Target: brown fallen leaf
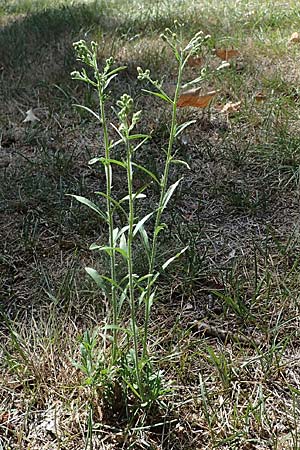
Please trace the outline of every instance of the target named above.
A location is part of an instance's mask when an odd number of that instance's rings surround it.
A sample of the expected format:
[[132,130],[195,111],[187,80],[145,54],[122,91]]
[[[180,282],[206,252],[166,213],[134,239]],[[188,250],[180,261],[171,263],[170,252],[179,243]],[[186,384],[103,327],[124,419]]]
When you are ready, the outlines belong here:
[[198,56],[190,56],[187,62],[188,66],[193,67],[198,67],[203,65],[204,61],[204,59],[202,57]]
[[200,95],[201,88],[195,88],[187,91],[181,94],[177,102],[177,106],[180,107],[185,107],[189,106],[191,107],[206,108],[210,103],[214,97],[217,93],[217,91],[213,91],[206,93],[208,94]]
[[236,113],[240,111],[241,103],[241,101],[237,102],[229,102],[224,105],[220,111],[222,113],[227,114],[229,114],[227,115]]
[[218,57],[224,61],[227,61],[231,59],[240,55],[240,53],[238,50],[232,49],[215,49],[215,53]]
[[300,42],[300,34],[297,32],[293,32],[288,42],[290,44],[295,44]]
[[267,96],[261,92],[256,93],[253,97],[253,99],[257,102],[262,102],[266,100],[267,100]]

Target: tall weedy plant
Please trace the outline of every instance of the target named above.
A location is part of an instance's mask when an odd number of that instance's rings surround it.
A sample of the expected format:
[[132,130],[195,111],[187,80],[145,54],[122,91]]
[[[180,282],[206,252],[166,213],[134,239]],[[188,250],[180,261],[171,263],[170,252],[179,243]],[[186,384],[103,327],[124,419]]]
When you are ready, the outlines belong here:
[[[138,406],[151,407],[166,390],[162,382],[162,374],[153,368],[151,352],[148,347],[148,333],[151,307],[155,298],[157,280],[161,272],[187,249],[185,248],[167,260],[161,267],[157,267],[157,259],[159,236],[165,226],[162,221],[163,213],[181,180],[169,185],[169,172],[172,164],[188,164],[175,158],[174,143],[179,134],[194,121],[177,125],[177,105],[182,81],[183,71],[191,55],[198,53],[209,37],[198,32],[187,45],[183,45],[180,25],[176,25],[177,34],[167,29],[163,37],[173,51],[178,67],[175,93],[172,99],[165,91],[161,82],[152,79],[149,70],[138,69],[138,79],[146,81],[153,88],[144,92],[155,96],[169,105],[172,111],[168,144],[165,154],[164,168],[160,179],[146,167],[136,163],[135,154],[150,136],[133,131],[141,118],[141,111],[135,112],[132,98],[125,93],[116,103],[115,113],[119,123],[110,127],[117,136],[115,141],[111,140],[106,115],[106,103],[110,81],[125,67],[112,68],[113,62],[111,58],[106,61],[102,70],[98,68],[96,43],[92,42],[89,48],[83,40],[74,44],[78,60],[90,67],[90,74],[84,69],[72,73],[73,78],[87,83],[97,90],[99,102],[99,112],[95,112],[85,106],[78,105],[96,117],[102,127],[103,133],[104,154],[90,161],[90,164],[101,163],[104,167],[106,178],[106,191],[97,193],[106,200],[106,212],[102,211],[97,205],[86,198],[74,195],[76,199],[96,212],[107,225],[108,231],[108,245],[102,246],[93,243],[90,248],[108,254],[110,269],[109,273],[99,274],[94,268],[85,269],[101,288],[109,299],[109,312],[110,322],[105,328],[106,332],[111,332],[111,346],[106,347],[110,353],[109,366],[115,378],[115,383],[123,386],[123,392],[134,397]],[[136,214],[136,202],[145,199],[146,185],[135,192],[133,187],[136,168],[145,173],[159,186],[160,193],[157,208],[140,218]],[[127,195],[120,199],[115,198],[112,186],[113,169],[116,165],[124,170],[127,181]],[[149,263],[146,273],[138,275],[135,263],[135,251],[142,247]],[[124,156],[120,159],[113,159],[112,152],[115,146],[122,146]],[[119,274],[117,262],[122,258],[127,268],[126,276]],[[126,220],[125,224],[117,220],[117,210],[121,211]],[[144,309],[144,320],[138,321],[140,308]],[[130,310],[130,320],[127,326],[126,313],[128,306]],[[152,234],[147,233],[146,229],[151,221]],[[108,373],[106,369],[92,373]],[[105,359],[101,358],[101,364],[105,364]],[[193,81],[200,82],[201,77]]]
[[[89,76],[84,68],[80,71],[74,71],[71,75],[73,79],[82,81],[94,87],[98,94],[99,106],[99,114],[87,107],[82,105],[76,105],[86,110],[96,117],[102,126],[103,131],[104,157],[90,161],[90,165],[100,160],[105,167],[106,183],[106,193],[100,193],[106,200],[106,213],[102,212],[92,201],[80,196],[74,196],[77,200],[86,205],[96,212],[108,225],[108,229],[109,245],[105,249],[109,256],[110,268],[110,285],[111,289],[109,295],[112,314],[112,331],[113,335],[111,357],[111,362],[113,366],[116,362],[117,352],[117,332],[118,322],[117,317],[118,305],[116,291],[117,287],[115,238],[114,225],[114,203],[111,195],[112,183],[112,175],[111,154],[112,143],[109,139],[107,122],[105,108],[105,104],[107,97],[107,92],[110,82],[120,71],[125,69],[125,67],[119,67],[112,70],[113,60],[112,58],[107,59],[102,71],[99,70],[97,59],[97,43],[91,42],[91,49],[89,49],[85,42],[82,40],[74,43],[74,47],[78,60],[84,63],[93,70],[93,79]],[[94,279],[103,288],[104,284],[96,272],[90,268],[86,268],[87,271]]]
[[[144,339],[143,354],[145,359],[147,355],[147,349],[149,321],[151,308],[153,297],[152,293],[155,282],[159,273],[153,275],[157,253],[157,246],[159,233],[165,226],[162,222],[162,214],[174,192],[182,179],[177,180],[175,183],[168,187],[169,172],[171,164],[183,164],[188,167],[186,162],[176,159],[176,155],[173,151],[174,143],[179,134],[187,127],[195,122],[194,120],[186,122],[180,125],[177,124],[177,104],[180,93],[184,68],[192,55],[197,54],[209,38],[209,36],[204,36],[203,32],[198,32],[185,47],[183,41],[180,24],[175,23],[178,33],[174,33],[170,29],[166,29],[164,34],[161,36],[168,44],[171,48],[176,59],[178,70],[174,97],[171,99],[165,91],[161,83],[151,78],[149,69],[144,71],[138,67],[138,78],[141,80],[146,80],[156,89],[153,91],[146,90],[144,91],[159,98],[170,105],[172,112],[169,137],[165,160],[164,172],[160,181],[160,194],[158,206],[156,213],[154,231],[150,252],[149,263],[149,274],[148,283],[146,288],[145,301]],[[163,270],[176,258],[188,248],[186,247],[178,254],[171,258],[162,265]],[[190,82],[189,85],[201,82],[205,77],[205,73],[202,73],[200,77]]]

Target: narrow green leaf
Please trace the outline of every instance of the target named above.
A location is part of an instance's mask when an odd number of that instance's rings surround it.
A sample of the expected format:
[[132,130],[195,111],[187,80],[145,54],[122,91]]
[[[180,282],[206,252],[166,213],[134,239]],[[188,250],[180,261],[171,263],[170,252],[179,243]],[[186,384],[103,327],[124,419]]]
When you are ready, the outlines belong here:
[[149,261],[151,251],[149,243],[149,241],[147,233],[143,225],[141,225],[138,230],[140,234],[142,242],[146,252]]
[[157,236],[160,232],[161,231],[166,228],[167,228],[167,225],[164,223],[159,225],[155,228],[154,233],[154,235]]
[[89,250],[97,250],[101,248],[101,246],[95,243],[93,243],[89,246]]
[[128,256],[128,250],[126,236],[124,231],[121,235],[120,241],[119,245],[120,249],[124,251],[126,255],[126,259]]
[[162,204],[162,210],[164,210],[173,194],[179,184],[183,178],[181,178],[178,180],[173,184],[169,187],[164,197]]
[[100,116],[95,112],[89,108],[83,105],[77,104],[73,104],[73,106],[77,107],[86,111],[93,115],[101,124],[102,122]]
[[207,74],[203,72],[206,72],[202,70],[203,73],[198,77],[191,81],[181,86],[181,89],[185,89],[189,88],[195,84],[201,83],[202,82],[207,78]]
[[98,162],[102,162],[102,158],[100,157],[97,157],[93,158],[90,160],[88,162],[89,165],[92,165]]
[[182,124],[177,127],[176,126],[176,130],[175,137],[176,137],[185,129],[192,124],[196,123],[196,120],[192,120],[188,121]]
[[[136,199],[146,198],[146,195],[141,193],[136,193],[138,194],[133,194],[133,198]],[[127,195],[121,199],[120,202],[120,203],[126,201],[127,199],[128,201],[130,197],[129,196],[129,195]]]
[[190,168],[189,164],[185,161],[181,160],[177,160],[173,159],[172,161],[171,159],[171,163],[176,164],[184,165],[186,168],[190,170]]
[[109,159],[108,162],[119,166],[124,168],[125,169],[127,168],[127,164],[125,162],[113,159]]
[[134,394],[135,396],[141,400],[142,400],[142,399],[139,393],[135,388],[132,383],[131,383],[124,377],[123,376],[123,380],[131,390]]
[[113,239],[113,243],[115,244],[118,238],[119,230],[118,226],[117,228],[113,229],[113,233],[111,234],[113,234],[112,239]]
[[139,303],[139,307],[143,302],[147,292],[146,290],[143,290],[140,296],[139,295],[138,305]]
[[106,252],[109,256],[111,256],[113,251],[120,253],[123,257],[127,259],[128,257],[127,252],[122,249],[123,248],[117,247],[103,246],[99,246],[96,244],[90,244],[92,245],[88,248],[91,250],[95,250],[102,251]]
[[160,184],[159,180],[158,179],[155,174],[144,167],[133,162],[132,165],[137,168],[139,169],[148,175],[158,184]]
[[133,152],[136,152],[139,148],[143,146],[145,142],[149,139],[151,139],[151,136],[148,136],[140,142],[134,147]]
[[128,138],[128,140],[146,139],[150,138],[149,137],[148,135],[142,134],[133,134],[135,135],[130,135]]
[[149,314],[154,300],[155,292],[156,291],[152,292],[149,298],[147,306],[148,306],[148,314]]
[[187,246],[174,256],[167,260],[162,266],[163,270],[165,270],[167,266],[171,263],[176,259],[188,249],[188,246]]
[[127,213],[123,207],[121,206],[119,202],[114,199],[110,196],[103,192],[96,191],[95,194],[97,194],[109,200],[115,207],[119,209],[124,213],[125,217],[127,217]]
[[116,74],[114,74],[109,77],[108,78],[105,83],[104,86],[104,90],[106,89],[112,80],[113,79],[118,75]]
[[154,213],[155,212],[152,212],[150,213],[141,219],[136,225],[133,232],[133,236],[135,236],[140,229],[145,223]]
[[116,74],[121,71],[126,69],[128,67],[126,66],[119,66],[108,73],[107,76],[110,76]]
[[118,239],[123,233],[127,232],[130,227],[131,226],[127,225],[123,227],[122,227],[119,232],[116,239]]
[[122,306],[127,297],[128,285],[123,289],[122,290],[122,291],[119,298],[118,305],[118,316],[119,316],[121,312]]
[[137,283],[138,284],[139,284],[144,281],[147,280],[153,276],[153,274],[147,274],[145,275],[141,276],[143,277],[138,278]]
[[85,269],[89,275],[91,270],[97,273],[99,277],[101,277],[103,279],[104,283],[105,281],[116,288],[116,289],[121,290],[122,290],[119,284],[115,281],[108,277],[104,275],[100,275],[95,269],[88,267],[86,267]]
[[94,164],[97,162],[99,162],[103,164],[103,166],[106,166],[110,164],[115,164],[120,166],[126,169],[127,167],[127,166],[125,162],[113,159],[108,159],[104,157],[95,157],[97,158],[93,158],[87,163],[90,165]]
[[72,194],[66,194],[73,197],[78,201],[83,204],[87,206],[94,211],[106,222],[107,222],[107,219],[105,213],[100,210],[93,202],[89,200],[84,197]]
[[94,269],[89,267],[85,267],[85,269],[88,274],[95,282],[104,292],[107,292],[107,289],[102,276]]
[[173,102],[170,97],[165,94],[157,92],[150,91],[145,89],[141,89],[145,92],[153,96],[155,96],[165,101],[170,104],[173,104]]

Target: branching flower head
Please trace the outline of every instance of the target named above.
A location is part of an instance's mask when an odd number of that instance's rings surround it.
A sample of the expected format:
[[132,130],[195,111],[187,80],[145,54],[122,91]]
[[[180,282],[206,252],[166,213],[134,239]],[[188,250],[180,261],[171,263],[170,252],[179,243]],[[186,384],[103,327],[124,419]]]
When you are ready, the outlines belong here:
[[138,111],[133,114],[133,104],[134,106],[133,99],[127,94],[123,94],[118,102],[117,100],[117,105],[120,109],[118,116],[121,122],[119,129],[121,132],[125,130],[129,133],[139,121],[141,116],[142,111]]
[[151,70],[147,69],[144,71],[141,67],[137,67],[138,76],[138,80],[150,80],[150,71]]
[[96,53],[97,53],[97,48],[98,46],[96,42],[92,41],[91,44],[91,51],[88,47],[85,41],[81,40],[76,42],[73,45],[76,53],[77,59],[92,67],[93,67]]
[[120,99],[120,100],[117,101],[117,105],[120,109],[118,115],[121,121],[123,122],[128,118],[132,111],[133,107],[133,99],[127,94],[123,94]]

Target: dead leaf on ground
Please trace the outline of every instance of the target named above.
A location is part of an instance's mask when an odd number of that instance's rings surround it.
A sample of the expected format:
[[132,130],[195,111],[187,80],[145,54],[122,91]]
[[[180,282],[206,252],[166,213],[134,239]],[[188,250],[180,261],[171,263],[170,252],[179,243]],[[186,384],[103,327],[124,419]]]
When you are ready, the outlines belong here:
[[263,93],[261,92],[256,93],[253,97],[253,99],[257,102],[262,102],[266,100],[267,100],[267,96]]
[[203,65],[204,63],[204,59],[202,57],[198,56],[190,56],[187,62],[188,66],[193,67],[198,67]]
[[240,53],[238,50],[234,49],[222,49],[218,48],[220,49],[215,49],[215,53],[218,57],[224,61],[227,61],[231,59],[240,55]]
[[202,95],[200,94],[201,88],[195,88],[187,91],[181,94],[178,100],[177,105],[179,107],[185,107],[189,106],[191,107],[206,108],[210,103],[214,97],[217,93],[217,91],[211,91],[207,93]]
[[236,113],[240,111],[241,103],[241,101],[237,102],[229,102],[224,105],[220,111],[222,113],[227,114],[229,114],[227,115]]
[[13,430],[14,427],[13,427],[12,423],[10,423],[11,414],[9,412],[5,411],[4,412],[0,414],[0,425],[4,426],[5,427],[9,430]]
[[295,44],[300,42],[300,34],[298,32],[294,32],[289,39],[288,43],[291,44]]
[[22,121],[25,122],[33,122],[40,121],[40,120],[34,113],[32,108],[27,111],[26,112],[26,116],[24,120]]

